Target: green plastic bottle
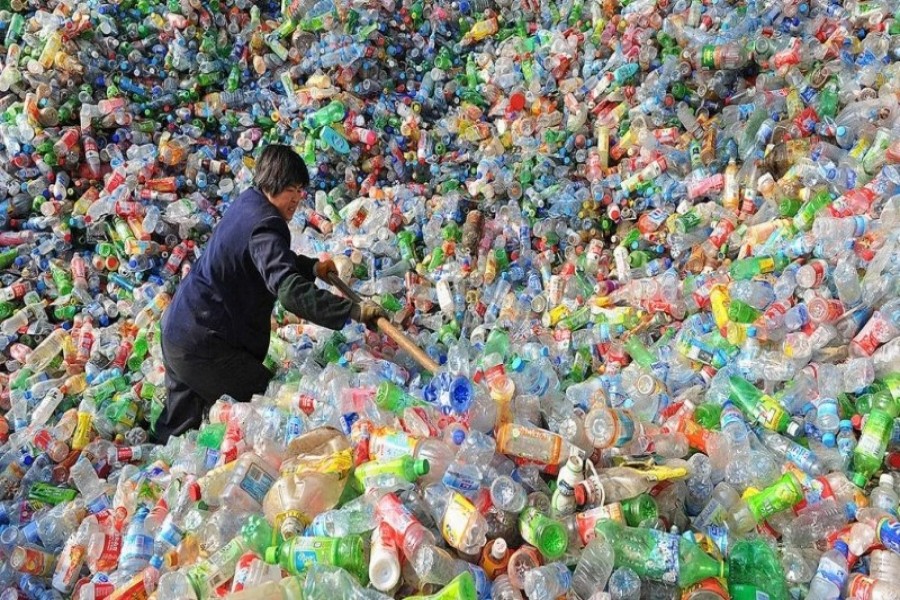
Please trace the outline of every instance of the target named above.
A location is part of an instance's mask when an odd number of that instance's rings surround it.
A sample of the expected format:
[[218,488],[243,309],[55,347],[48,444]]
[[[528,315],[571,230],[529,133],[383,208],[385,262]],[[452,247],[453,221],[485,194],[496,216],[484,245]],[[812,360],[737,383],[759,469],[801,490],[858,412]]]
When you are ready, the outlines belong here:
[[728,582],[729,592],[733,600],[754,600],[767,597],[771,600],[787,600],[789,595],[786,583],[787,579],[777,552],[764,538],[757,537],[737,540],[731,547],[728,554],[729,572]]
[[146,329],[141,329],[135,338],[132,349],[132,353],[127,362],[128,368],[133,371],[139,370],[140,367],[149,351],[149,345]]
[[815,195],[800,207],[793,220],[793,225],[798,229],[802,231],[808,231],[811,229],[816,216],[821,210],[831,203],[832,199],[828,191],[821,191]]
[[346,108],[344,104],[338,101],[332,101],[331,103],[307,116],[304,124],[310,129],[315,129],[342,120],[346,114]]
[[789,509],[804,499],[802,487],[794,474],[789,471],[771,485],[740,503],[734,514],[734,520],[738,528],[742,532],[750,531],[769,517],[779,512]]
[[781,252],[773,256],[769,256],[765,255],[742,259],[734,261],[731,266],[729,271],[732,278],[736,280],[748,280],[760,275],[778,272],[784,269],[790,262],[789,258]]
[[519,530],[522,537],[527,543],[537,548],[548,561],[555,560],[564,554],[568,546],[568,537],[565,525],[545,515],[537,507],[529,507],[521,513],[519,520]]
[[864,487],[870,478],[879,470],[891,436],[894,420],[898,415],[898,404],[890,393],[877,392],[871,395],[872,405],[862,429],[857,446],[853,449],[852,462],[852,482],[859,487]]
[[383,475],[395,475],[414,484],[422,476],[429,472],[429,462],[425,460],[417,460],[408,455],[396,459],[381,461],[369,461],[356,468],[353,476],[354,485],[360,490],[365,490],[367,479]]
[[375,402],[378,407],[384,410],[397,414],[402,413],[406,408],[414,406],[421,406],[428,403],[421,401],[407,393],[401,388],[395,384],[386,381],[379,384],[376,389]]
[[627,567],[632,569],[640,576],[685,588],[710,577],[728,577],[728,565],[713,558],[704,552],[693,539],[649,528],[625,526],[616,521],[599,521],[595,527],[596,534],[606,539],[612,546],[614,550],[616,568]]
[[472,575],[469,571],[465,571],[452,580],[443,588],[435,594],[429,595],[408,596],[403,600],[477,600],[477,592],[474,579]]
[[[820,117],[827,117],[832,118],[837,114],[838,104],[839,103],[838,96],[839,86],[836,78],[832,77],[825,85],[819,95],[819,105],[817,111]],[[894,23],[898,23],[896,20]]]
[[752,324],[761,315],[761,311],[740,300],[732,299],[728,308],[728,317],[733,323]]
[[14,247],[1,252],[0,253],[0,269],[5,269],[12,265],[15,260],[18,256],[18,249]]
[[803,203],[799,198],[784,198],[779,205],[779,216],[782,218],[791,218],[795,216],[801,207]]
[[52,278],[60,296],[67,296],[73,291],[73,285],[71,277],[65,269],[54,263],[50,263],[50,269]]
[[786,430],[790,421],[789,415],[775,398],[763,393],[750,383],[738,376],[731,376],[729,382],[731,391],[730,398],[746,417],[753,422],[757,422],[767,429],[782,433]]
[[306,537],[295,537],[277,546],[269,547],[265,552],[265,561],[270,564],[278,564],[291,575],[299,575],[305,572],[309,564],[314,563],[328,564],[343,568],[355,576],[364,584],[368,584],[368,560],[361,537],[354,535],[338,538],[314,536]]
[[624,349],[635,362],[645,369],[651,369],[656,359],[638,335],[631,335],[624,344]]
[[715,403],[705,403],[700,405],[695,409],[694,418],[698,424],[706,429],[718,431],[720,428],[720,416],[722,411],[722,407]]
[[405,230],[398,233],[396,237],[401,257],[405,260],[417,260],[415,249],[415,234],[411,231]]

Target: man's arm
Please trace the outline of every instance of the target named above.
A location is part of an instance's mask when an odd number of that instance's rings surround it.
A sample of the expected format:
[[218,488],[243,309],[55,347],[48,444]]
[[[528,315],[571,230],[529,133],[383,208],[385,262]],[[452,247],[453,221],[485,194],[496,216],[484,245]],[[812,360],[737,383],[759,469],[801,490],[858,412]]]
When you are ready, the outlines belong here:
[[310,281],[315,281],[316,277],[314,267],[319,260],[302,255],[296,254],[295,263],[301,276]]
[[[290,250],[289,244],[290,234],[284,221],[277,218],[270,218],[264,220],[257,225],[251,235],[249,247],[252,259],[265,281],[267,289],[280,300],[285,309],[310,322],[332,329],[342,329],[351,313],[352,302],[316,287],[314,283],[314,274],[309,278],[304,277],[303,269],[298,263],[300,258]],[[302,258],[315,264],[315,259]],[[308,269],[312,273],[312,265]]]

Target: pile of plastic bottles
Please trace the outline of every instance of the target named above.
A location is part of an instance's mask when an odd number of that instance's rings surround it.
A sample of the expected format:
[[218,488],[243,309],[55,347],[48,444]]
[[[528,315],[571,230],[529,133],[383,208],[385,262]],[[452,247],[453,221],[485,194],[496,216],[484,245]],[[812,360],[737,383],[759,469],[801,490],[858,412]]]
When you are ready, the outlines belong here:
[[[291,0],[283,4],[242,0],[0,0],[0,354],[0,599],[328,599],[539,600],[787,598],[877,600],[900,598],[900,426],[900,259],[900,15],[889,0]],[[251,182],[255,155],[268,141],[294,145],[312,169],[315,200],[291,222],[297,252],[332,257],[358,293],[376,299],[442,367],[436,375],[424,372],[390,341],[355,324],[336,333],[303,323],[277,309],[268,363],[278,374],[267,393],[246,404],[218,401],[203,428],[161,446],[146,443],[165,396],[157,323],[220,216]]]

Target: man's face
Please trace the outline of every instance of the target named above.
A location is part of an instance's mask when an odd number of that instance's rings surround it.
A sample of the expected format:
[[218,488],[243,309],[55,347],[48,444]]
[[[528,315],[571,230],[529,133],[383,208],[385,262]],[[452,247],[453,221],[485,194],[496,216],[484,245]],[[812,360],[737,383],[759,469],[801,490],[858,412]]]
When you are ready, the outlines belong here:
[[307,198],[308,194],[307,190],[299,186],[290,186],[275,196],[271,198],[271,202],[278,210],[281,215],[286,221],[290,221],[293,217],[299,205]]

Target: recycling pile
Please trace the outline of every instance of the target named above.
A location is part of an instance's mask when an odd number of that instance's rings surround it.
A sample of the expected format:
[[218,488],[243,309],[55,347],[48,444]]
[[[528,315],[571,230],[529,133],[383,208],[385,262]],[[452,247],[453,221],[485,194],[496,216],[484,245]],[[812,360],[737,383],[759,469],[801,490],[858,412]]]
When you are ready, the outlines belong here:
[[[292,0],[284,4],[238,0],[0,0],[0,354],[0,600],[208,598],[518,600],[789,598],[879,600],[900,598],[900,427],[900,256],[900,7],[891,1],[509,0]],[[148,440],[165,398],[158,321],[225,210],[251,184],[255,157],[267,143],[291,144],[310,166],[313,194],[290,224],[297,253],[332,258],[357,292],[378,301],[442,368],[432,376],[386,338],[353,323],[337,333],[304,323],[277,308],[267,364],[278,373],[266,394],[242,405],[219,399],[202,429],[154,446]]]

